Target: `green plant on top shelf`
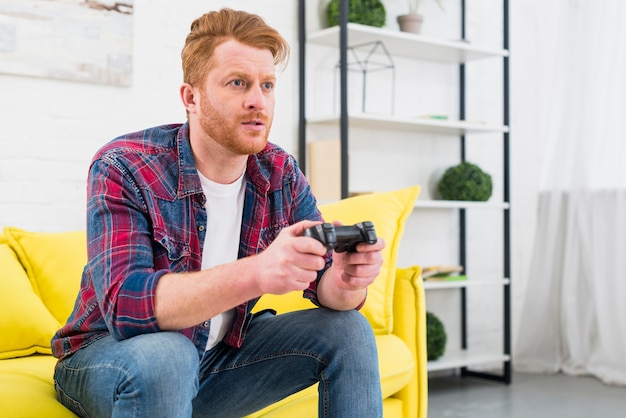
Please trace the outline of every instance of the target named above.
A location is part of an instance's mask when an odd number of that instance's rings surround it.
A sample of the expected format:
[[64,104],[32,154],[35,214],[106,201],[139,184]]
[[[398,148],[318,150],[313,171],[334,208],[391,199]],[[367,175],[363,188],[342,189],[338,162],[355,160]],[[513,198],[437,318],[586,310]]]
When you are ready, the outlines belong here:
[[[386,10],[381,0],[348,0],[348,22],[357,23],[377,27],[381,27],[385,25],[386,19]],[[327,21],[329,27],[335,26],[339,24],[339,10],[340,0],[331,0],[328,4],[326,10]]]
[[477,165],[465,161],[457,165],[448,168],[444,173],[438,184],[438,190],[443,200],[474,201],[486,201],[490,198],[492,191],[492,181],[491,176],[480,169]]

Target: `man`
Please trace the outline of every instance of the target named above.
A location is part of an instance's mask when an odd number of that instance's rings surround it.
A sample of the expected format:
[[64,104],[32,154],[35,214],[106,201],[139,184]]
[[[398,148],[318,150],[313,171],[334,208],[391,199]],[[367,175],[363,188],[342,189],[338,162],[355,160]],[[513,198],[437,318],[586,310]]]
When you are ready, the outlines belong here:
[[[122,136],[103,147],[94,157],[88,177],[88,258],[74,312],[52,340],[53,351],[59,360],[54,376],[59,401],[82,417],[241,417],[320,381],[319,416],[346,417],[382,417],[376,346],[367,320],[355,310],[363,304],[367,289],[381,269],[383,240],[371,245],[361,243],[353,253],[330,254],[316,239],[302,236],[305,229],[322,221],[309,187],[292,156],[267,141],[274,113],[275,66],[286,61],[289,50],[284,39],[256,15],[226,9],[199,17],[193,22],[182,53],[184,82],[179,91],[188,116],[187,124],[162,126]],[[269,312],[250,314],[255,301],[265,293],[279,294],[299,290],[321,308],[275,316]]]

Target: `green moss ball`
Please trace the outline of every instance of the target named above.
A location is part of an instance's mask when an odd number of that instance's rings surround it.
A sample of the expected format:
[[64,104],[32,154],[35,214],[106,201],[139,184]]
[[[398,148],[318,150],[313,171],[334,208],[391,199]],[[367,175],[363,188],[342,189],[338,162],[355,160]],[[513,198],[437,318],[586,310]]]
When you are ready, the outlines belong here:
[[427,358],[429,361],[437,359],[442,356],[445,351],[447,337],[444,326],[440,319],[431,312],[427,312],[426,315],[427,337]]
[[491,176],[480,169],[477,165],[467,162],[463,162],[447,169],[438,183],[438,190],[441,196],[445,200],[472,201],[487,201],[490,197],[492,193],[492,180]]

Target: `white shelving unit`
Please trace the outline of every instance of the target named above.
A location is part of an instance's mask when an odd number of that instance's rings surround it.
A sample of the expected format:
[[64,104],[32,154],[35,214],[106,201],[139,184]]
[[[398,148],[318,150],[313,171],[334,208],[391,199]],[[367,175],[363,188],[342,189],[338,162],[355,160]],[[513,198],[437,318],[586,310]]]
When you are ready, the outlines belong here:
[[415,204],[415,208],[420,209],[489,209],[496,210],[509,209],[511,205],[507,202],[488,201],[486,202],[460,201],[434,200],[425,200],[421,201],[417,200]]
[[428,371],[431,372],[467,367],[490,363],[496,363],[510,361],[510,355],[504,354],[500,352],[491,352],[480,350],[474,350],[468,349],[451,354],[447,354],[436,360],[428,362]]
[[[423,118],[412,118],[376,115],[370,114],[350,114],[348,122],[350,127],[355,127],[379,129],[413,130],[417,132],[438,134],[445,135],[463,135],[475,133],[497,133],[508,132],[508,127],[504,126],[497,126],[489,125],[477,122],[440,120]],[[314,117],[307,120],[307,124],[330,124],[337,125],[341,122],[338,116],[330,116],[326,117]]]
[[[504,289],[504,340],[503,349],[475,350],[466,346],[465,340],[459,348],[446,348],[447,353],[443,358],[428,363],[428,371],[437,371],[449,369],[461,369],[462,374],[488,378],[509,383],[511,378],[510,355],[510,304],[509,229],[508,152],[509,148],[508,105],[508,0],[503,0],[504,38],[503,49],[483,48],[461,40],[441,40],[413,34],[344,22],[337,26],[306,34],[301,33],[301,46],[304,50],[303,38],[308,43],[339,48],[343,72],[340,84],[345,88],[347,63],[345,52],[348,47],[377,42],[382,42],[390,55],[412,59],[459,66],[463,78],[460,89],[464,89],[464,65],[476,60],[493,59],[501,60],[504,64],[504,116],[502,125],[493,125],[474,121],[400,117],[358,113],[348,115],[346,89],[339,94],[342,100],[340,115],[304,117],[304,102],[301,102],[301,115],[300,148],[306,148],[306,126],[327,125],[339,126],[342,150],[342,165],[347,165],[348,133],[350,128],[362,128],[378,130],[401,130],[417,134],[414,140],[419,141],[419,134],[430,134],[459,137],[464,150],[467,135],[490,133],[502,134],[504,141],[504,179],[505,189],[503,201],[473,202],[421,200],[415,204],[415,210],[455,210],[459,212],[461,252],[461,265],[465,255],[465,210],[490,210],[504,212],[504,271],[502,277],[489,278],[473,277],[470,271],[467,280],[447,282],[425,281],[425,291],[455,291],[461,293],[462,327],[462,339],[466,339],[465,308],[465,290],[486,287],[500,287]],[[503,375],[471,371],[470,366],[502,362]],[[348,170],[342,170],[342,194],[346,195]],[[465,12],[464,0],[460,0],[462,4],[462,20]],[[304,80],[304,73],[301,67],[301,80]],[[301,85],[301,96],[306,93]],[[299,159],[304,160],[302,150]]]
[[[453,64],[463,63],[483,58],[500,57],[508,56],[508,51],[503,49],[499,50],[478,47],[460,40],[455,41],[435,39],[413,34],[389,30],[353,23],[347,23],[350,45],[357,45],[379,41],[383,42],[391,55],[402,56],[409,58]],[[307,42],[336,47],[338,43],[340,27],[336,26],[318,31],[307,36]]]
[[510,284],[510,280],[507,278],[481,279],[470,279],[459,281],[432,281],[424,280],[424,290],[449,289],[456,289],[472,287],[489,286],[501,286]]

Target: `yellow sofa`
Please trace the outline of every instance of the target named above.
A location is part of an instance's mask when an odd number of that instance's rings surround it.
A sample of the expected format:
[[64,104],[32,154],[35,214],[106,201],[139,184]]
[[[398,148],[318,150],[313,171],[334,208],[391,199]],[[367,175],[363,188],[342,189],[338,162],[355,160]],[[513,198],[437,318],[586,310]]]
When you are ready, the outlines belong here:
[[[52,335],[70,314],[79,285],[80,275],[86,259],[85,232],[36,233],[6,226],[0,236],[0,415],[8,417],[74,417],[72,413],[56,401],[52,378],[55,360],[51,355],[49,342]],[[364,195],[321,206],[326,221],[340,220],[345,224],[371,219],[375,224],[378,235],[386,240],[385,263],[376,283],[370,287],[366,304],[361,311],[372,324],[377,340],[385,417],[427,417],[427,391],[425,309],[420,267],[396,268],[397,252],[406,219],[412,210],[419,191],[418,186],[400,190]],[[311,387],[253,414],[248,418],[269,417],[317,417],[317,387]],[[258,308],[272,307],[280,313],[313,306],[298,293],[280,296],[266,295],[259,301]]]

